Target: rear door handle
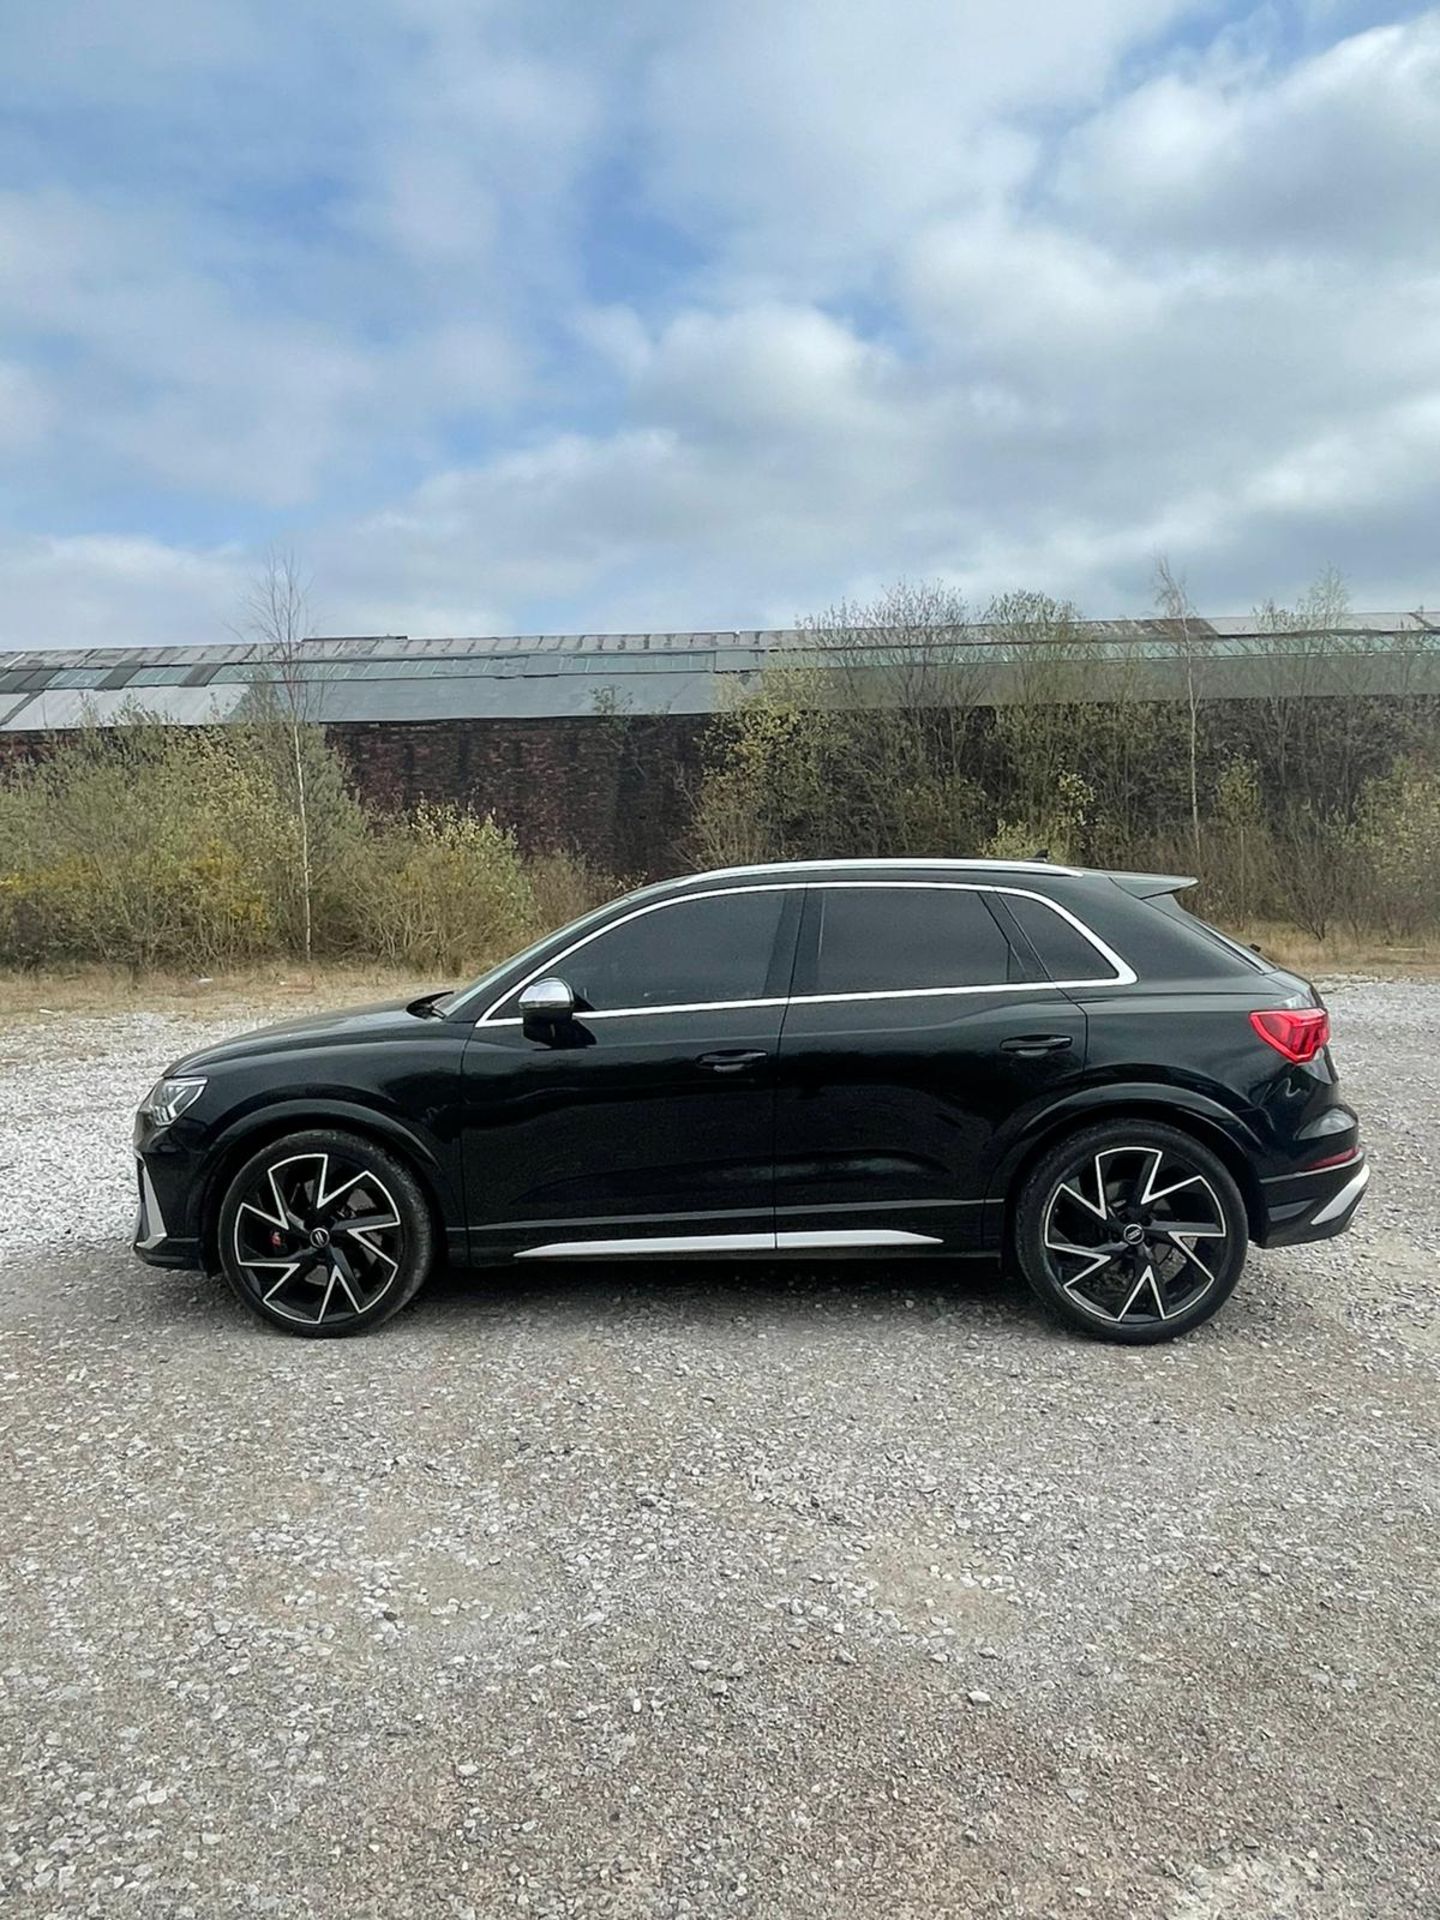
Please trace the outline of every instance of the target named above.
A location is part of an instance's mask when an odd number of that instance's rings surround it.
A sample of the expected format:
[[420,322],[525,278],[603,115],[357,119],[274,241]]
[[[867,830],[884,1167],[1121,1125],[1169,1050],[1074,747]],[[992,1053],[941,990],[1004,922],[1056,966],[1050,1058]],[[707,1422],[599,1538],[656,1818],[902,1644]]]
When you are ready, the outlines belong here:
[[717,1074],[735,1074],[752,1068],[769,1058],[765,1050],[737,1051],[718,1051],[699,1056],[697,1064]]
[[1002,1050],[1015,1053],[1025,1057],[1031,1057],[1068,1050],[1072,1045],[1072,1035],[1042,1035],[1017,1036],[1001,1041]]

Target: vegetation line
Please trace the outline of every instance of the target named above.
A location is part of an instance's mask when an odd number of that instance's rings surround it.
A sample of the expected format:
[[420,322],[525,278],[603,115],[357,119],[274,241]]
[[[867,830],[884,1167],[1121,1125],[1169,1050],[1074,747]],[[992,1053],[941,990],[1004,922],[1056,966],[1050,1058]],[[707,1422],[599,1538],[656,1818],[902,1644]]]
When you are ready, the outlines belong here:
[[[869,605],[842,604],[803,623],[824,665],[773,664],[709,729],[690,831],[675,867],[814,857],[981,855],[1196,873],[1196,906],[1228,926],[1265,923],[1275,940],[1407,945],[1423,952],[1440,932],[1440,710],[1428,694],[1369,694],[1342,581],[1327,574],[1295,608],[1262,607],[1256,625],[1275,647],[1252,662],[1252,698],[1204,700],[1191,661],[1194,616],[1182,584],[1162,560],[1156,597],[1187,655],[1184,697],[1156,698],[1142,651],[1115,656],[1075,608],[1029,592],[1002,597],[983,616],[994,645],[975,649],[968,607],[942,584],[900,584]],[[0,966],[50,969],[91,964],[196,975],[294,961],[461,978],[618,891],[622,882],[563,849],[531,856],[487,812],[486,795],[389,814],[361,804],[311,705],[314,661],[304,658],[304,587],[292,558],[277,556],[259,582],[246,614],[261,660],[237,719],[211,727],[171,726],[132,708],[120,725],[78,729],[0,776]],[[997,658],[1006,680],[1003,700],[986,681]],[[593,723],[625,729],[631,717],[607,712]]]

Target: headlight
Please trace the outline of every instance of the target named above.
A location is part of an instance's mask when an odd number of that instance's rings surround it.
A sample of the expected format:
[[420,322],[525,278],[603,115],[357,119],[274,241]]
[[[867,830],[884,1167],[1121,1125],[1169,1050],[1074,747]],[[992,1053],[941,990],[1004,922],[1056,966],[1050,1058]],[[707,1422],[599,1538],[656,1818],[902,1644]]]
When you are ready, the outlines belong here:
[[174,1078],[160,1080],[142,1103],[139,1112],[158,1126],[168,1126],[193,1105],[208,1084],[204,1078]]

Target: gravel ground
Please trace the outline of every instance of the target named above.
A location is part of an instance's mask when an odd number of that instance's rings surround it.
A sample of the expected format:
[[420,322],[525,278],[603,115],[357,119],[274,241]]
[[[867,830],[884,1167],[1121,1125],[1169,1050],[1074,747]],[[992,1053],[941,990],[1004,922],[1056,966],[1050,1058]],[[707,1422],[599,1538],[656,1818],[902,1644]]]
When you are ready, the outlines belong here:
[[1436,1657],[1440,1079],[1440,986],[1354,982],[1332,991],[1339,1058],[1367,1124],[1377,1177],[1354,1233],[1314,1250],[1260,1255],[1219,1321],[1172,1348],[1121,1351],[1058,1333],[999,1276],[894,1268],[606,1272],[441,1282],[377,1338],[322,1346],[269,1335],[216,1284],[144,1270],[129,1257],[128,1112],[161,1064],[215,1029],[163,1015],[34,1019],[0,1028],[0,1421],[8,1470],[0,1487],[0,1896],[23,1915],[466,1917],[1112,1915],[1185,1919],[1440,1915],[1440,1690]]

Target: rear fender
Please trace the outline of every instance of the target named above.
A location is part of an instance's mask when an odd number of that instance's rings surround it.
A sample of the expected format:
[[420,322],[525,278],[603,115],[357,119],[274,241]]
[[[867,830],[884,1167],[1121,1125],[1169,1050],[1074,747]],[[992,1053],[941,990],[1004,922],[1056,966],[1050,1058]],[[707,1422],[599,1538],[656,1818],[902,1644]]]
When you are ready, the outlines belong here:
[[1262,1141],[1241,1114],[1195,1089],[1147,1081],[1131,1081],[1079,1089],[1028,1118],[1014,1136],[1007,1140],[993,1171],[989,1187],[987,1213],[997,1221],[1029,1165],[1063,1135],[1102,1120],[1145,1117],[1175,1125],[1203,1140],[1224,1160],[1240,1186],[1253,1231],[1264,1210],[1254,1161],[1263,1151]]

